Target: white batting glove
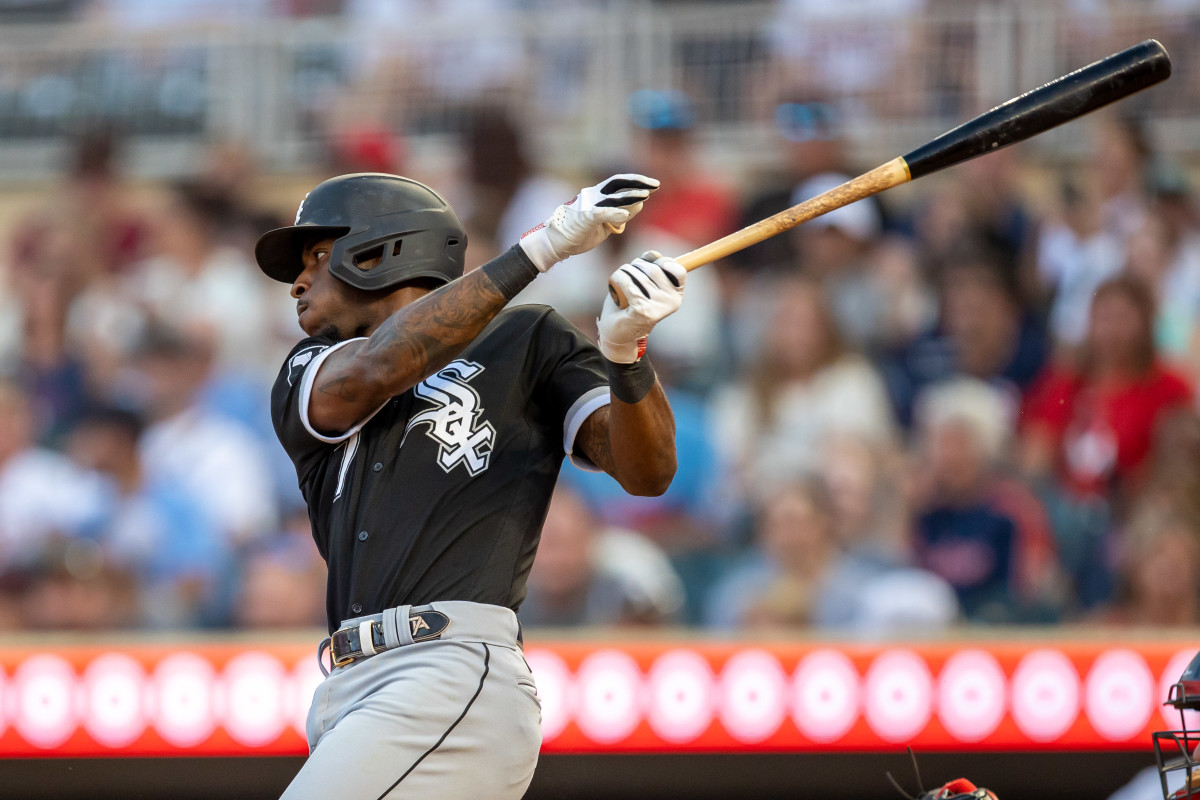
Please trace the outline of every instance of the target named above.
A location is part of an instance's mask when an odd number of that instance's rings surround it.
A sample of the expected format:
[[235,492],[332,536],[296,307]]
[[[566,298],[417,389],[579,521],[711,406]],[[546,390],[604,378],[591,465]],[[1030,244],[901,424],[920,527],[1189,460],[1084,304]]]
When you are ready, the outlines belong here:
[[523,235],[519,243],[523,250],[539,271],[544,272],[557,263],[571,256],[589,251],[605,240],[610,233],[622,233],[626,223],[640,211],[643,203],[659,185],[659,180],[636,174],[617,174],[595,186],[583,188],[576,197],[559,207],[547,221]]
[[644,352],[646,338],[655,325],[681,307],[687,271],[679,262],[653,251],[649,252],[616,270],[610,280],[628,298],[628,307],[620,308],[611,296],[606,297],[598,323],[599,348],[606,359],[619,363],[632,363],[638,360]]

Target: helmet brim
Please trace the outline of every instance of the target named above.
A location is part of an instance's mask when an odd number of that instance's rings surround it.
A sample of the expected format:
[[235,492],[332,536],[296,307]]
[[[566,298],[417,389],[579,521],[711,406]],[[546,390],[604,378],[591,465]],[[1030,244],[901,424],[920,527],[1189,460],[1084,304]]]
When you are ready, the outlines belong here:
[[261,235],[254,246],[255,257],[259,267],[270,278],[291,285],[303,270],[302,254],[305,246],[312,241],[327,238],[336,239],[348,234],[352,228],[345,226],[298,225],[273,229]]

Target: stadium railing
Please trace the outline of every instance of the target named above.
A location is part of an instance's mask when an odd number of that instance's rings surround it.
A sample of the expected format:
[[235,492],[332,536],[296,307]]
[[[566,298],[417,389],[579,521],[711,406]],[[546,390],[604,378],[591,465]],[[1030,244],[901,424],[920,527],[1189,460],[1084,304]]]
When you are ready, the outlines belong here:
[[[744,167],[764,163],[778,142],[771,121],[775,101],[796,94],[828,97],[845,114],[847,133],[865,157],[889,157],[1007,98],[1150,35],[1162,39],[1175,58],[1175,81],[1122,107],[1152,116],[1159,144],[1171,152],[1192,153],[1200,146],[1200,81],[1191,79],[1199,63],[1191,46],[1200,24],[1197,14],[1126,8],[1080,15],[1050,4],[947,4],[913,17],[861,19],[830,11],[791,15],[789,3],[669,4],[634,1],[566,13],[501,15],[464,26],[457,18],[430,17],[404,30],[361,24],[349,19],[272,20],[238,29],[213,27],[117,33],[94,22],[3,25],[0,36],[0,180],[45,178],[56,170],[65,139],[89,125],[104,124],[132,137],[132,169],[143,176],[171,176],[195,169],[206,142],[225,138],[249,143],[272,169],[302,169],[319,162],[332,129],[349,124],[376,124],[406,132],[417,145],[433,149],[463,128],[476,102],[503,103],[535,136],[539,152],[551,165],[579,167],[619,156],[629,143],[626,97],[635,89],[680,89],[694,99],[698,132],[728,163]],[[1053,132],[1033,145],[1050,158],[1071,158],[1084,146],[1080,136]]]

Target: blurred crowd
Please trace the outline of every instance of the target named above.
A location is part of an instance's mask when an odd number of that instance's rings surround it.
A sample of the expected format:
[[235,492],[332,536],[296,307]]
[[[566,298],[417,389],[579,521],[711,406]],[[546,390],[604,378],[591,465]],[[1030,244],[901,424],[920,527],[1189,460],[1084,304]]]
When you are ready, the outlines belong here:
[[[689,275],[684,309],[655,330],[648,351],[675,408],[680,472],[660,498],[630,498],[608,477],[564,465],[520,616],[527,625],[689,625],[727,631],[777,629],[869,634],[980,624],[1197,625],[1200,619],[1200,209],[1187,169],[1159,150],[1139,118],[1109,114],[1077,128],[1084,157],[1068,164],[1025,164],[1020,150],[1001,150],[887,197],[849,205]],[[60,180],[26,206],[6,234],[0,296],[0,630],[323,626],[324,574],[292,468],[271,432],[266,393],[287,351],[301,336],[287,290],[260,275],[251,252],[258,233],[285,222],[304,189],[267,201],[252,153],[233,145],[217,145],[187,180],[135,187],[124,168],[122,137],[100,127],[78,135]],[[627,98],[632,147],[620,160],[557,176],[543,169],[532,132],[501,102],[466,105],[455,173],[440,183],[469,229],[469,269],[502,251],[582,186],[619,169],[654,175],[663,184],[625,235],[538,278],[514,303],[549,303],[591,336],[610,270],[647,249],[679,254],[829,189],[872,165],[855,163],[845,130],[856,109],[830,99],[828,85],[792,86],[770,110],[778,156],[768,173],[730,175],[708,170],[699,154],[696,107],[682,91],[642,90]],[[395,127],[367,117],[360,127],[332,137],[324,166],[303,183],[350,170],[420,173]],[[61,4],[152,15],[176,3]],[[475,66],[496,78],[503,54],[483,49]],[[277,14],[265,3],[232,4],[240,13]],[[357,2],[358,14],[383,13],[394,4]],[[291,14],[322,13],[323,5],[295,2]]]
[[475,102],[502,103],[536,125],[539,144],[550,146],[556,166],[575,169],[581,161],[609,157],[627,143],[614,113],[627,91],[671,85],[689,92],[701,124],[730,125],[735,139],[760,126],[782,94],[798,88],[837,99],[838,110],[879,146],[896,144],[905,129],[944,129],[1046,79],[1152,36],[1162,40],[1173,56],[1172,93],[1149,93],[1134,101],[1163,119],[1194,119],[1200,111],[1200,60],[1194,56],[1200,0],[849,0],[342,0],[0,0],[0,37],[8,35],[9,79],[0,82],[0,136],[36,153],[33,143],[71,131],[80,120],[115,119],[148,139],[205,137],[219,130],[254,139],[275,168],[292,169],[314,139],[342,135],[347,127],[372,124],[419,134],[465,133]]
[[[561,598],[553,614],[536,605],[530,620],[562,623],[568,607],[578,623],[645,622],[649,597],[657,620],[732,630],[755,628],[811,629],[862,634],[974,624],[1104,623],[1113,625],[1186,626],[1200,623],[1200,423],[1196,399],[1200,344],[1200,222],[1188,173],[1156,149],[1139,120],[1110,114],[1090,124],[1086,159],[1061,167],[1025,165],[1018,150],[998,151],[931,180],[903,204],[868,200],[835,211],[691,275],[684,311],[655,330],[649,351],[666,382],[679,419],[680,474],[668,494],[655,501],[628,501],[604,478],[567,470],[543,540],[552,549],[560,538],[592,572],[534,565],[531,598],[544,591]],[[776,109],[782,159],[776,172],[736,192],[711,181],[693,160],[687,98],[670,92],[632,98],[631,115],[639,130],[630,166],[664,177],[625,253],[650,240],[669,252],[682,252],[830,188],[863,170],[849,162],[838,110],[823,100],[794,98]],[[628,530],[652,540],[674,569],[651,586],[632,555],[612,556]],[[611,600],[613,578],[629,588],[620,610]],[[593,530],[591,548],[578,546],[583,529]],[[583,329],[588,310],[568,311]]]

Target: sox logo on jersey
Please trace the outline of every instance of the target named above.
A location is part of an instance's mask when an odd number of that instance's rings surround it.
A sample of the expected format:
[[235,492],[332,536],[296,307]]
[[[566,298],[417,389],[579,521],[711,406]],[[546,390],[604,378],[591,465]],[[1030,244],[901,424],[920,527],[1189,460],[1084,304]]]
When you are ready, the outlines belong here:
[[479,419],[482,414],[479,394],[467,383],[485,369],[482,365],[459,358],[413,388],[417,397],[428,401],[435,406],[418,414],[411,419],[406,427],[405,436],[418,425],[427,424],[426,435],[439,444],[438,464],[449,474],[460,462],[471,476],[477,476],[488,469],[495,431],[490,422]]

